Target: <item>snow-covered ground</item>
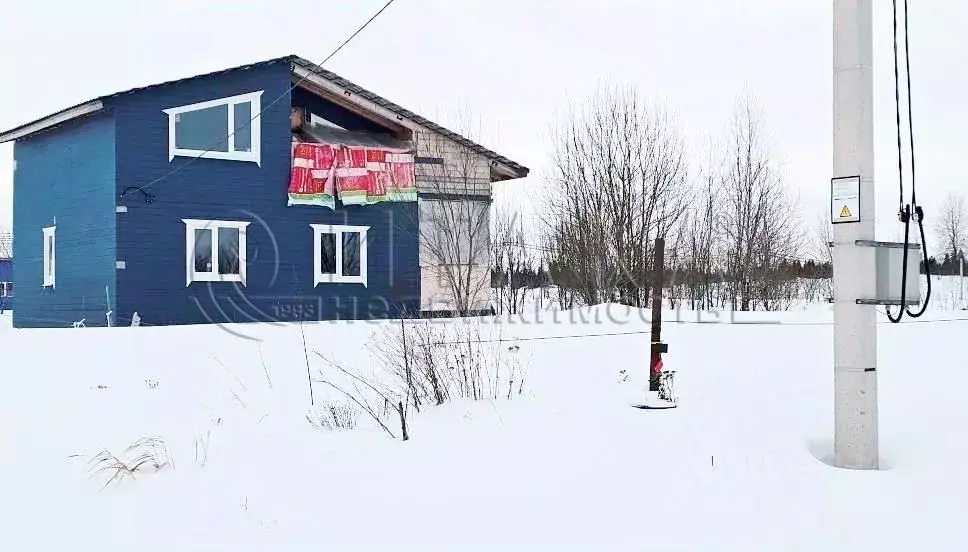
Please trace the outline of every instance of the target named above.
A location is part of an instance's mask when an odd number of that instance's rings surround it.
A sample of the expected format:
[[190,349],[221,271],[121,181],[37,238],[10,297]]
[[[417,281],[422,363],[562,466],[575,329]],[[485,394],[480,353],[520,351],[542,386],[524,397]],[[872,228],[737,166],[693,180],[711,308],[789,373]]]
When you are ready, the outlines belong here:
[[[315,351],[344,366],[376,374],[384,324],[374,323],[39,330],[13,330],[8,313],[0,317],[0,491],[0,550],[278,551],[327,550],[726,550],[749,551],[966,550],[968,533],[961,511],[968,492],[965,345],[968,311],[933,309],[919,321],[878,327],[882,472],[844,471],[823,463],[832,450],[832,328],[828,304],[792,313],[714,314],[678,313],[662,332],[670,347],[664,366],[677,371],[678,409],[641,412],[628,406],[640,396],[647,372],[649,313],[611,305],[482,324],[481,334],[506,340],[481,345],[523,366],[524,391],[510,400],[458,401],[412,413],[409,442],[396,440],[362,418],[356,430],[330,431],[312,426],[306,357],[314,378],[331,377],[333,370]],[[126,446],[149,435],[162,438],[171,466],[105,486],[105,475],[93,474],[91,459],[105,449],[121,457]],[[317,383],[313,388],[316,403],[340,398]]]

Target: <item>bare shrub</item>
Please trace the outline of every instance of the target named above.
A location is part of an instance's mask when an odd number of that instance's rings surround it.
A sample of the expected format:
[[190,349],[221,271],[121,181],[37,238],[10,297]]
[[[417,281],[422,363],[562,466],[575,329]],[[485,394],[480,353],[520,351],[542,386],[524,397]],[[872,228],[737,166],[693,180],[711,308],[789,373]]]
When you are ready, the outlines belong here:
[[398,385],[408,389],[411,402],[416,410],[426,405],[440,405],[455,399],[486,400],[505,399],[522,393],[525,375],[517,355],[518,346],[509,346],[499,336],[487,336],[482,329],[487,327],[480,319],[431,320],[423,319],[404,322],[387,327],[372,348],[376,357]]
[[[377,361],[370,374],[349,368],[316,351],[316,355],[327,365],[318,371],[312,381],[324,385],[353,404],[340,408],[355,407],[356,418],[365,415],[394,439],[399,435],[390,426],[398,426],[400,439],[409,440],[409,420],[412,412],[456,400],[507,400],[524,393],[526,372],[519,356],[519,346],[507,343],[498,336],[490,336],[483,330],[487,326],[478,319],[460,318],[454,319],[423,319],[401,320],[378,331],[369,348]],[[321,428],[335,428],[338,423],[346,423],[346,413],[324,409],[322,413],[308,417],[310,422]]]
[[[408,440],[408,434],[407,425],[409,397],[406,402],[402,400],[396,400],[396,394],[400,391],[384,384],[379,378],[367,378],[344,367],[339,363],[330,359],[318,351],[314,351],[316,355],[325,362],[327,366],[334,370],[333,377],[320,370],[318,378],[312,379],[310,383],[321,383],[353,403],[365,413],[383,430],[392,437],[396,438],[395,434],[389,429],[387,417],[390,410],[397,412],[401,429],[401,439]],[[408,389],[403,391],[408,394]]]

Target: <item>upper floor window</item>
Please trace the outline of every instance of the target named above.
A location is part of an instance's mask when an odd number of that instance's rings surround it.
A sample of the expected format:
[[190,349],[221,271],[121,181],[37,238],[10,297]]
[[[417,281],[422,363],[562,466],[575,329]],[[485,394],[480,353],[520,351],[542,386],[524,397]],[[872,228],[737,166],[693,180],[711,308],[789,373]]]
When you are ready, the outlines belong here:
[[250,222],[206,220],[182,219],[186,226],[186,285],[196,282],[239,282],[246,285],[246,228]]
[[0,298],[5,297],[13,297],[13,282],[0,282]]
[[56,226],[44,227],[43,230],[43,287],[55,287],[55,234]]
[[219,159],[254,162],[261,165],[260,149],[261,141],[261,97],[263,91],[260,91],[163,110],[168,115],[169,131],[169,157],[171,161],[175,156],[204,157]]
[[367,286],[367,226],[329,225],[311,224],[314,238],[314,286],[324,283],[358,283]]

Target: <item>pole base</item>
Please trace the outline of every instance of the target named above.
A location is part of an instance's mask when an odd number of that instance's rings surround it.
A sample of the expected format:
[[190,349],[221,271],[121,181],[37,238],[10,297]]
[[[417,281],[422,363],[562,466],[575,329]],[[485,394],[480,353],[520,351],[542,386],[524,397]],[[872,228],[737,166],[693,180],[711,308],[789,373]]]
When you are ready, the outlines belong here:
[[669,409],[677,407],[677,401],[660,398],[657,392],[653,392],[646,392],[645,397],[640,401],[633,402],[631,406],[638,409]]

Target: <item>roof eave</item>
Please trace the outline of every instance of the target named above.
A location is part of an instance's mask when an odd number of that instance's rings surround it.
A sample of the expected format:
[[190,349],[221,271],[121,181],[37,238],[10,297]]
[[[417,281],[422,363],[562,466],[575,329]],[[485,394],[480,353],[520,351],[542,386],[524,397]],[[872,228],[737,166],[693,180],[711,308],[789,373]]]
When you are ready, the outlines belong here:
[[104,106],[102,100],[94,100],[55,113],[46,117],[42,118],[7,131],[0,133],[0,143],[14,141],[67,122],[102,110]]
[[471,149],[489,159],[494,167],[498,168],[503,180],[519,179],[528,176],[529,169],[461,135],[410,111],[387,99],[315,64],[298,56],[292,56],[293,70],[294,77],[299,80],[308,79],[336,94],[345,96],[345,100],[398,125],[402,125],[412,129],[416,126],[436,133]]
[[496,177],[496,178],[492,176],[492,182],[501,182],[526,178],[530,172],[528,168],[515,164],[516,165],[511,165],[497,161],[491,161],[492,170]]

